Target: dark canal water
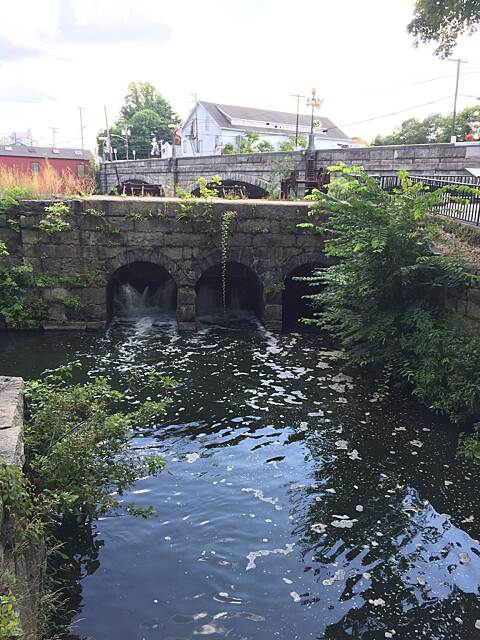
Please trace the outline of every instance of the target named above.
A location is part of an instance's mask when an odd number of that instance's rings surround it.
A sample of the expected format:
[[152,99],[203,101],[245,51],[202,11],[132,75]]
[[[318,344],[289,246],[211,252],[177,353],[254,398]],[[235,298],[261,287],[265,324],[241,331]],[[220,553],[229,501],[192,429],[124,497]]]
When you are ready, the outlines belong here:
[[114,326],[102,334],[0,334],[1,372],[29,377],[78,357],[90,376],[105,375],[114,382],[135,365],[155,364],[178,380],[166,420],[154,429],[139,429],[132,435],[132,446],[166,458],[168,465],[160,477],[141,479],[123,501],[154,506],[158,516],[145,520],[120,513],[99,520],[94,527],[94,543],[99,557],[84,558],[77,615],[71,627],[71,638],[102,640],[177,640],[204,637],[233,640],[384,639],[471,640],[480,636],[479,586],[480,580],[479,473],[455,459],[457,432],[410,402],[346,370],[338,353],[327,348],[318,336],[291,334],[275,336],[257,326],[239,330],[208,327],[194,335],[178,335],[171,327],[154,327],[149,319]]

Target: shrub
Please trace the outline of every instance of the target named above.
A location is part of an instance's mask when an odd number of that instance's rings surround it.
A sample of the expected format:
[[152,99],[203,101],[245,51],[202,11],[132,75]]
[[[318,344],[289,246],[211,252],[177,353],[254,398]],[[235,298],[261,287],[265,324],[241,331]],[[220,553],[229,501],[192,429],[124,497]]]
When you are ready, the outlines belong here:
[[[120,495],[142,475],[158,473],[165,465],[161,458],[135,456],[128,450],[131,428],[138,421],[143,424],[162,415],[165,409],[165,399],[141,405],[136,413],[126,413],[120,409],[124,394],[112,388],[103,377],[87,384],[71,384],[71,376],[80,363],[76,362],[56,370],[45,372],[40,380],[28,382],[26,386],[26,417],[25,440],[27,463],[30,478],[39,493],[49,497],[50,510],[58,520],[74,516],[75,520],[92,518],[118,504],[112,493],[116,492]],[[171,382],[158,374],[156,378],[157,391],[169,386]]]
[[12,328],[16,328],[33,329],[38,327],[44,314],[44,306],[39,297],[35,295],[34,290],[35,285],[33,276],[32,269],[29,265],[19,265],[12,267],[4,267],[0,266],[0,319],[4,321],[7,327]]
[[339,259],[337,264],[316,272],[308,280],[315,285],[325,285],[321,293],[310,296],[315,312],[313,318],[307,321],[327,328],[339,338],[348,358],[355,364],[373,366],[409,383],[415,395],[431,409],[449,416],[453,421],[466,423],[480,416],[480,337],[470,333],[459,318],[445,308],[444,299],[448,292],[464,288],[474,279],[466,264],[449,256],[435,254],[435,241],[440,225],[434,214],[436,205],[441,202],[443,189],[433,193],[421,194],[422,186],[413,184],[402,174],[402,186],[391,195],[381,190],[375,179],[370,177],[360,168],[350,168],[342,164],[332,168],[339,176],[331,184],[327,195],[316,191],[310,197],[312,203],[310,215],[323,218],[323,223],[301,225],[328,235],[325,246],[326,254]]

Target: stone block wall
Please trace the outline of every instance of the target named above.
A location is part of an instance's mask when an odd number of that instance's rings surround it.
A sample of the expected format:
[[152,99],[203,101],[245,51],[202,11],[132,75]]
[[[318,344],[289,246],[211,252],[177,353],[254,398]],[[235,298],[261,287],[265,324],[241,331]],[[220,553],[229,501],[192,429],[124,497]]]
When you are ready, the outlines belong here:
[[[466,290],[451,297],[447,301],[447,305],[458,313],[465,322],[467,326],[475,331],[480,333],[480,282],[473,282]],[[477,270],[477,275],[480,276],[480,270]]]
[[323,238],[308,231],[296,227],[308,218],[308,204],[304,202],[253,201],[241,200],[188,201],[175,199],[102,197],[70,201],[69,229],[49,235],[39,230],[38,225],[48,202],[24,201],[18,214],[20,230],[12,233],[8,225],[0,226],[0,238],[4,237],[11,253],[10,260],[30,265],[35,274],[55,277],[54,286],[44,287],[39,291],[48,309],[45,326],[75,326],[81,328],[96,328],[107,321],[107,283],[117,269],[132,262],[150,262],[165,268],[177,285],[177,318],[180,329],[195,328],[195,286],[206,269],[221,262],[221,222],[224,211],[237,212],[230,225],[227,260],[247,266],[259,281],[263,290],[264,323],[271,329],[280,329],[282,316],[282,286],[287,275],[302,264],[327,262],[323,254]]
[[[104,193],[110,193],[119,183],[130,179],[141,180],[151,184],[162,184],[172,195],[175,184],[190,191],[195,187],[197,179],[201,176],[209,178],[217,174],[224,180],[238,180],[258,186],[270,193],[274,189],[278,189],[281,177],[285,177],[294,168],[302,175],[306,168],[307,151],[223,155],[190,157],[165,160],[155,158],[104,163],[101,168],[101,184]],[[467,168],[480,168],[480,143],[445,143],[443,144],[399,145],[379,147],[363,147],[324,149],[318,150],[312,155],[317,170],[341,162],[351,165],[362,165],[370,174],[385,175],[394,175],[403,169],[414,175],[458,175],[467,174]]]
[[[26,640],[34,640],[37,636],[37,623],[42,581],[45,565],[45,551],[42,543],[25,543],[18,549],[11,524],[0,497],[0,593],[7,575],[13,577],[15,583],[10,587],[17,600],[17,611],[19,615],[22,631],[21,637]],[[0,376],[0,463],[12,465],[21,469],[24,463],[23,422],[23,380],[20,378]]]

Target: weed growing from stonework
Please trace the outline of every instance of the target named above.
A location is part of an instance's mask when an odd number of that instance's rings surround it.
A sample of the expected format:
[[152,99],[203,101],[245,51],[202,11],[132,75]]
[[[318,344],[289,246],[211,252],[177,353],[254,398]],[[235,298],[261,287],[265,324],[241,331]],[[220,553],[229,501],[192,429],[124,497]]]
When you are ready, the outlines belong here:
[[62,202],[58,202],[44,207],[45,215],[39,222],[38,227],[43,231],[49,235],[61,231],[63,231],[70,228],[70,224],[65,218],[69,215],[70,211],[69,206]]
[[[188,217],[210,219],[213,206],[212,200],[218,196],[218,189],[222,183],[220,176],[216,175],[209,180],[202,176],[198,178],[196,183],[199,191],[199,196],[195,196],[194,194],[187,190],[177,187],[174,195],[182,200],[179,206],[179,212],[176,219],[180,219]],[[203,202],[199,202],[199,198],[208,201],[207,203]]]
[[9,255],[6,245],[4,241],[0,240],[0,257],[5,257]]
[[[422,195],[422,185],[413,185],[404,174],[401,187],[392,196],[381,190],[374,178],[369,177],[361,168],[352,168],[342,164],[332,168],[338,175],[326,194],[315,191],[310,198],[312,202],[310,213],[317,221],[301,225],[326,235],[325,251],[327,255],[339,259],[336,265],[315,272],[309,280],[312,285],[324,285],[321,293],[310,296],[315,315],[306,323],[322,325],[338,337],[350,361],[358,365],[382,369],[394,378],[403,380],[425,406],[448,416],[451,420],[468,425],[480,417],[480,337],[469,330],[460,317],[445,308],[445,296],[466,288],[475,277],[464,262],[445,255],[435,255],[435,242],[440,225],[435,218],[435,207],[440,203],[445,189]],[[475,435],[462,441],[462,452],[480,450],[480,443]],[[469,188],[461,187],[458,198]]]
[[4,190],[1,198],[0,199],[0,214],[10,214],[18,209],[21,200],[31,198],[32,194],[30,190],[24,187],[16,185],[11,185]]

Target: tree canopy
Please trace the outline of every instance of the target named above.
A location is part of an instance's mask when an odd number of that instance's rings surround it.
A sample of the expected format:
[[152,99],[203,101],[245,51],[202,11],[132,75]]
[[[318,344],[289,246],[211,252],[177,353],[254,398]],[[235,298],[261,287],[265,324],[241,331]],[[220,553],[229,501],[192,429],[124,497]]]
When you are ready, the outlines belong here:
[[[451,137],[452,115],[445,116],[441,114],[437,113],[428,116],[424,119],[412,118],[406,120],[390,134],[385,136],[378,135],[373,141],[373,145],[417,144],[434,143],[442,143],[449,142]],[[459,141],[464,141],[475,135],[475,127],[471,125],[480,120],[480,107],[468,107],[458,113],[456,119],[455,135]]]
[[[135,150],[137,158],[147,158],[151,153],[151,145],[152,139],[170,141],[172,134],[169,124],[179,124],[180,120],[169,103],[157,90],[153,85],[147,82],[133,82],[128,85],[128,90],[124,103],[114,124],[110,128],[111,143],[113,148],[117,150],[117,159],[126,159],[126,152],[125,131],[129,129],[129,157],[132,157],[132,151]],[[102,152],[106,131],[105,129],[97,135],[100,152]]]
[[421,42],[428,43],[433,41],[438,43],[435,54],[443,58],[448,57],[455,46],[457,38],[465,33],[470,34],[476,31],[480,22],[480,0],[417,0],[413,18],[406,29],[414,36],[415,47]]

